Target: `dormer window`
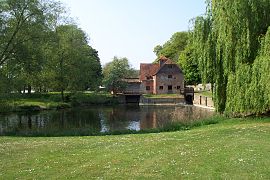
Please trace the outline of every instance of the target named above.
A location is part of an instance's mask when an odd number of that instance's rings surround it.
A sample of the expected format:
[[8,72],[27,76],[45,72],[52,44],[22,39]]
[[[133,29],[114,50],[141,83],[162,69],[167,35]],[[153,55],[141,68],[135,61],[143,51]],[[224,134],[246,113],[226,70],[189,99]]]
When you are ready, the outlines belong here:
[[153,77],[151,76],[146,76],[146,79],[149,80],[153,79]]
[[169,64],[171,65],[168,65],[169,68],[173,68],[173,65]]
[[168,75],[168,78],[172,78],[172,75]]

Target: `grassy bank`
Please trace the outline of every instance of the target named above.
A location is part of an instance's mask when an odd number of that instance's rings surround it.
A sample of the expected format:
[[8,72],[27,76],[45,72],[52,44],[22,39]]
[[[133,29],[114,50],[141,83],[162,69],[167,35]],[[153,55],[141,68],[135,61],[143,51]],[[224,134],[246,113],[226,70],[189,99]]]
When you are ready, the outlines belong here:
[[269,155],[270,143],[270,118],[266,119],[233,119],[224,121],[221,123],[203,126],[187,131],[170,132],[164,133],[105,136],[79,137],[55,137],[51,138],[47,137],[30,138],[14,137],[0,137],[0,179],[31,179],[35,178],[56,179],[70,178],[79,179],[179,179],[183,178],[200,179],[269,179],[270,175],[269,167],[270,163]]
[[205,96],[211,98],[213,97],[213,95],[211,91],[203,91],[201,92],[196,92],[195,95],[200,96]]
[[48,109],[57,109],[66,108],[74,106],[94,105],[99,104],[105,105],[108,104],[113,104],[117,103],[117,99],[113,98],[110,94],[106,93],[99,93],[90,92],[86,93],[65,93],[65,99],[63,103],[60,93],[33,94],[27,95],[29,94],[16,94],[0,95],[0,112],[7,112],[30,111],[36,111]]
[[146,98],[183,98],[183,95],[177,94],[144,94],[143,96]]

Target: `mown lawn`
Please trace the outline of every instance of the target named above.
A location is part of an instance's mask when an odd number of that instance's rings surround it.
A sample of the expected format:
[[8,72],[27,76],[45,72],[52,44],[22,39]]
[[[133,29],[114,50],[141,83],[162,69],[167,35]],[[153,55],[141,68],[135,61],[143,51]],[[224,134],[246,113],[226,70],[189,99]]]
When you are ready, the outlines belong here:
[[221,123],[195,128],[191,130],[184,131],[150,134],[119,135],[111,136],[73,137],[38,137],[34,138],[14,137],[0,137],[0,179],[64,179],[68,178],[81,179],[188,179],[270,179],[270,118],[261,120],[229,120]]

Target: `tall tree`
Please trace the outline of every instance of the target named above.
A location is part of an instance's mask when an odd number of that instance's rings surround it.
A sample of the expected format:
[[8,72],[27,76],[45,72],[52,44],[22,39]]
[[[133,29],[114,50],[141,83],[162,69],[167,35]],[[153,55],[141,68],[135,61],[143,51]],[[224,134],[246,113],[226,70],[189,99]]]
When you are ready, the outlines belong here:
[[[264,68],[260,69],[258,64],[263,63],[268,67],[267,61],[257,61],[259,52],[263,47],[261,44],[261,39],[267,38],[266,32],[270,24],[270,18],[269,14],[270,8],[270,1],[266,0],[255,0],[247,1],[237,0],[233,1],[219,0],[208,1],[207,14],[203,17],[199,17],[195,20],[193,42],[196,57],[199,61],[199,66],[202,73],[203,80],[215,84],[214,89],[215,104],[217,111],[222,112],[226,110],[234,112],[250,112],[257,113],[267,110],[249,98],[253,96],[260,98],[261,93],[251,95],[250,92],[255,92],[256,87],[251,85],[257,77],[253,76],[255,73],[264,74]],[[269,105],[269,100],[267,96],[260,101]],[[258,86],[263,86],[262,81],[256,81]]]
[[[0,71],[6,70],[6,73],[1,74],[14,83],[14,87],[19,90],[22,85],[21,80],[23,79],[25,83],[23,86],[27,84],[29,88],[29,92],[31,92],[31,86],[39,82],[38,75],[42,67],[44,60],[42,50],[43,44],[46,38],[45,35],[51,28],[51,23],[54,18],[55,14],[59,12],[61,8],[57,2],[46,0],[43,1],[39,0],[22,0],[18,1],[14,0],[2,0],[0,6],[0,19],[1,23],[0,32]],[[19,79],[18,83],[15,82]]]
[[51,49],[49,52],[49,56],[52,60],[48,62],[46,71],[48,76],[50,76],[52,89],[60,91],[62,95],[62,99],[64,100],[64,91],[67,90],[77,91],[78,90],[86,90],[87,88],[96,89],[101,81],[101,67],[97,51],[92,48],[88,44],[87,38],[85,33],[75,25],[62,25],[57,27],[54,34],[54,41],[51,45]]
[[29,32],[37,26],[39,26],[39,30],[43,30],[45,26],[49,24],[48,22],[52,16],[52,10],[54,10],[54,2],[47,0],[43,1],[37,0],[19,0],[21,1],[13,0],[2,0],[0,7],[0,15],[1,27],[0,31],[1,35],[0,42],[1,42],[0,47],[0,66],[9,59],[14,58],[12,57],[15,52],[16,45],[33,39],[34,38],[39,38],[35,36],[29,36]]

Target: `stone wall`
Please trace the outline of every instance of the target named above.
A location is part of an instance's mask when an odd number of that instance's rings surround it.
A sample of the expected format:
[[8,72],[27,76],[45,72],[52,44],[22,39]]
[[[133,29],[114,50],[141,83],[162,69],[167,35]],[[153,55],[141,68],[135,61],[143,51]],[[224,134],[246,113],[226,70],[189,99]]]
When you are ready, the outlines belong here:
[[164,105],[169,104],[167,105],[185,103],[185,99],[183,98],[146,98],[142,96],[141,95],[140,101],[140,105]]

